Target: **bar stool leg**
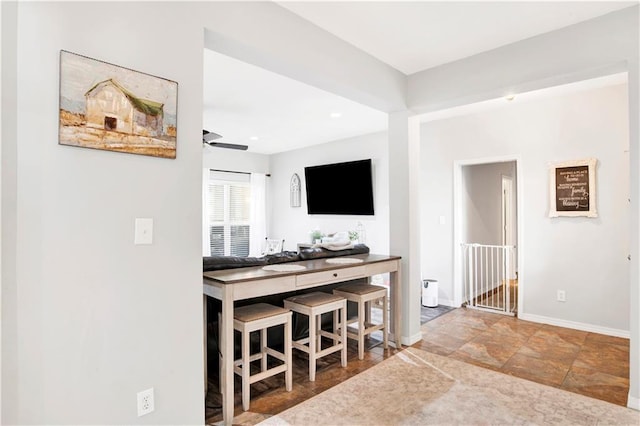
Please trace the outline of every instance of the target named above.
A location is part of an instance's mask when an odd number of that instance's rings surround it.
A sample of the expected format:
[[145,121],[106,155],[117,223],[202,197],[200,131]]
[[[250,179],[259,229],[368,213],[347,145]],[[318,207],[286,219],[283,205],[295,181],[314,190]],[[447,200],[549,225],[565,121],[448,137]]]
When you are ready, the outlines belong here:
[[341,312],[339,316],[339,311],[334,309],[333,314],[333,332],[334,336],[333,341],[333,345],[339,344],[340,338],[338,337],[338,333],[340,325],[339,321],[340,315],[344,315]]
[[[347,364],[347,344],[346,321],[346,314],[347,316],[346,307],[346,299],[344,305],[340,310],[340,314],[339,317],[341,318],[341,322],[339,323],[340,331],[340,339],[343,346],[341,352],[341,366],[346,368]],[[338,315],[336,311],[334,311],[334,329],[337,322]]]
[[388,306],[387,304],[388,302],[386,294],[383,298],[383,323],[384,327],[382,331],[383,331],[383,345],[384,349],[388,349],[388,342],[389,324],[389,320],[388,315],[389,317]]
[[316,335],[317,341],[316,348],[317,352],[322,350],[322,340],[321,342],[322,337],[320,331],[321,331],[322,321],[322,314],[319,314],[317,318],[316,325]]
[[[218,359],[219,363],[218,374],[218,386],[222,394],[224,394],[224,390],[222,384],[222,376],[223,372],[222,371],[223,361],[222,350],[218,349]],[[219,348],[224,347],[224,334],[222,331],[222,326],[221,315],[222,314],[218,313],[218,328],[219,344]]]
[[[365,324],[367,324],[371,323],[371,315],[372,305],[372,301],[369,301],[365,302]],[[368,340],[370,336],[368,333],[364,338]]]
[[365,318],[365,303],[358,303],[358,356],[361,361],[364,357],[364,340]]
[[245,329],[242,332],[242,366],[241,370],[242,374],[242,403],[244,412],[249,410],[250,400],[250,332]]
[[284,325],[285,342],[284,349],[285,357],[287,368],[285,372],[285,384],[287,392],[292,390],[292,332],[291,318]]
[[315,334],[316,326],[316,315],[311,314],[308,316],[309,320],[309,378],[311,382],[315,381],[315,377],[316,369],[315,371],[316,359],[316,338]]
[[263,372],[267,370],[267,351],[268,343],[267,330],[268,329],[264,328],[260,331],[261,335],[260,347],[262,357],[261,358],[261,371]]

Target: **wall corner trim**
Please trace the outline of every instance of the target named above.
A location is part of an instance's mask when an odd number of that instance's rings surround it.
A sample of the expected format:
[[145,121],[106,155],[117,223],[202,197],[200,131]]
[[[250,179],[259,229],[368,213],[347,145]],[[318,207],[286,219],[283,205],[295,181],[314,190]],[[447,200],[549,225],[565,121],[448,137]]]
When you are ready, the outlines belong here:
[[640,398],[632,397],[630,394],[628,397],[627,407],[635,410],[640,411]]
[[408,337],[409,338],[403,336],[401,339],[403,345],[410,346],[418,342],[422,339],[422,334],[421,332],[413,335],[414,336]]

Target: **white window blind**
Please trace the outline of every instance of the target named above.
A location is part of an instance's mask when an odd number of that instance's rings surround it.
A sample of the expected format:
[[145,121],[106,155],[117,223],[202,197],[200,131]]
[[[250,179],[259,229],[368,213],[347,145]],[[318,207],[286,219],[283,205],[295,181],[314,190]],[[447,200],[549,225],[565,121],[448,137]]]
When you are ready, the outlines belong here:
[[249,252],[250,211],[251,191],[248,175],[241,175],[211,171],[209,182],[209,224],[211,247],[211,255],[248,256]]

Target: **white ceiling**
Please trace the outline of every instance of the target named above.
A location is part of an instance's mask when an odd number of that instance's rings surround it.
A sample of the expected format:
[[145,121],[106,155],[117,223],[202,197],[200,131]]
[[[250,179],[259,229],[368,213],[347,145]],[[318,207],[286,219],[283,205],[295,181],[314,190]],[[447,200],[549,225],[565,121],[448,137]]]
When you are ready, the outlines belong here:
[[[387,114],[284,76],[212,51],[204,49],[204,99],[203,128],[223,136],[220,142],[249,145],[249,151],[264,154],[271,154],[385,130],[387,126]],[[341,117],[332,118],[331,113],[340,113]]]
[[280,5],[406,74],[410,74],[548,32],[636,4],[638,2],[590,1],[537,1],[533,2],[479,1],[339,1],[335,2],[311,1],[295,2],[281,1]]
[[[637,4],[637,2],[544,1],[540,2],[439,2],[423,1],[401,2],[355,1],[304,1],[300,2],[277,2],[283,7],[366,52],[404,73],[409,74],[466,57]],[[386,114],[292,79],[205,49],[204,54],[204,100],[203,127],[223,136],[221,142],[249,145],[249,152],[271,154],[365,134],[386,130],[387,122]],[[341,118],[331,118],[330,113],[342,113]]]
[[508,107],[509,105],[525,103],[537,100],[566,95],[579,92],[598,89],[604,87],[625,84],[628,82],[628,74],[625,72],[567,84],[560,86],[547,88],[518,94],[509,99],[505,98],[492,99],[467,105],[446,109],[424,114],[420,116],[420,122],[424,123],[432,121],[441,120],[464,115],[475,114],[491,110]]

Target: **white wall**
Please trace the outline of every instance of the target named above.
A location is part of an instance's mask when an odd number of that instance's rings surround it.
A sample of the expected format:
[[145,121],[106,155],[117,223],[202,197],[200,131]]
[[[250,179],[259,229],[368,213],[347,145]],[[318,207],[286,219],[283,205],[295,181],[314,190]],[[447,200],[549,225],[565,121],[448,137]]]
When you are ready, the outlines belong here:
[[[2,192],[2,176],[0,173],[0,236],[2,233]],[[2,244],[0,244],[0,302],[2,299],[2,257]],[[2,381],[2,331],[0,327],[0,384]],[[0,164],[2,164],[2,121],[0,118]],[[0,5],[0,26],[5,23],[2,20],[2,15],[3,7]],[[2,42],[2,34],[0,31],[0,49],[4,49]],[[2,85],[0,82],[0,100],[3,99],[2,94]],[[2,106],[3,102],[0,102],[0,117],[2,117]],[[0,419],[2,418],[2,404],[0,403]],[[0,303],[0,319],[2,316],[2,303]],[[2,390],[0,385],[0,402],[2,402]],[[0,81],[2,81],[2,70],[0,67]]]
[[[452,232],[451,222],[446,226],[437,225],[438,214],[452,218],[452,165],[455,161],[513,155],[522,157],[522,167],[517,171],[523,190],[518,195],[525,207],[518,215],[522,231],[519,248],[524,260],[520,267],[521,288],[524,292],[524,306],[520,306],[519,313],[552,318],[599,327],[620,334],[629,334],[629,269],[626,257],[629,249],[629,148],[627,90],[626,84],[551,99],[510,104],[501,109],[478,114],[425,123],[422,127],[423,193],[423,242],[423,270],[442,280],[445,297],[453,295]],[[548,163],[587,157],[597,157],[598,218],[548,218]],[[567,303],[556,302],[556,289],[566,290]]]
[[[389,210],[387,136],[384,132],[327,143],[308,148],[271,155],[271,177],[269,181],[270,203],[269,210],[270,224],[269,228],[271,237],[285,238],[285,250],[295,250],[299,242],[310,243],[310,230],[319,229],[325,233],[341,231],[355,230],[358,222],[362,222],[366,231],[366,242],[372,253],[389,254]],[[372,158],[374,197],[374,216],[332,215],[307,215],[304,167],[332,163],[360,160]],[[289,184],[293,173],[297,173],[301,180],[301,207],[296,208],[290,207]]]
[[7,388],[4,383],[16,383],[17,370],[11,367],[16,365],[18,358],[18,352],[7,350],[15,345],[17,330],[17,303],[16,286],[11,284],[15,281],[16,262],[15,257],[17,234],[17,217],[15,209],[17,193],[17,183],[16,179],[17,167],[17,145],[10,142],[16,140],[17,136],[15,107],[17,95],[16,85],[17,71],[15,67],[6,66],[7,63],[15,63],[17,52],[17,41],[15,35],[17,24],[17,3],[1,2],[0,7],[2,11],[2,43],[0,51],[2,55],[2,102],[1,165],[0,170],[2,175],[1,184],[2,231],[0,234],[2,238],[2,270],[1,319],[2,331],[2,355],[0,360],[2,364],[2,417],[6,412],[5,406],[15,406],[17,400],[16,387]]
[[[3,106],[6,88],[17,96],[9,111],[3,108],[2,183],[2,364],[2,423],[75,424],[188,424],[204,422],[202,342],[202,280],[201,276],[202,68],[204,28],[215,29],[215,37],[207,39],[207,47],[225,49],[232,57],[260,59],[277,70],[301,79],[388,109],[404,100],[404,80],[402,74],[271,2],[251,3],[213,2],[103,2],[19,2],[17,15],[4,13],[11,8],[3,3],[3,21],[16,23],[2,26]],[[61,48],[179,82],[177,159],[173,160],[57,146],[58,56]],[[154,245],[132,246],[134,217],[154,217]],[[135,392],[155,386],[156,410],[151,415],[136,417]],[[229,165],[238,158],[227,152],[218,159]],[[337,50],[345,56],[345,61],[332,61]]]
[[[15,187],[2,194],[16,220],[16,239],[13,254],[12,275],[3,277],[3,288],[14,305],[3,319],[3,368],[11,374],[3,376],[3,424],[125,424],[142,423],[194,424],[203,422],[202,296],[200,240],[201,146],[199,142],[201,125],[202,26],[182,24],[177,31],[162,31],[180,25],[183,6],[167,3],[158,8],[141,3],[20,3],[18,7],[16,39],[17,100],[11,111],[17,119],[15,138],[2,141],[15,149]],[[177,159],[173,160],[57,145],[58,122],[59,54],[61,48],[179,82]],[[154,218],[154,245],[133,246],[135,217]],[[156,412],[137,418],[136,392],[155,387]]]

